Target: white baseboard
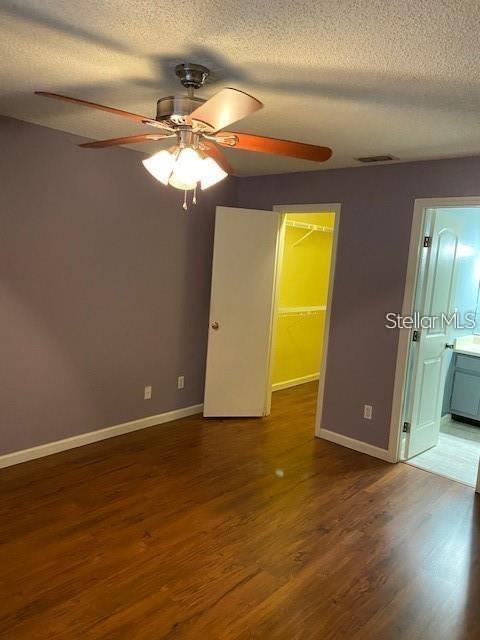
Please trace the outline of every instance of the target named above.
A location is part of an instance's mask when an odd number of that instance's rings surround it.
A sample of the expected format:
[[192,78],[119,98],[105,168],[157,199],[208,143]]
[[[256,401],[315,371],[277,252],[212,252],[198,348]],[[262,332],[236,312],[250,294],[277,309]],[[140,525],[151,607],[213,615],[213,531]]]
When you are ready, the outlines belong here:
[[273,384],[272,387],[272,391],[276,391],[288,388],[302,384],[314,381],[319,379],[319,373],[315,373],[310,375],[297,378],[281,382]]
[[388,450],[380,448],[346,436],[321,428],[318,433],[318,437],[340,445],[354,450],[380,459],[389,462],[394,462],[391,457]]
[[53,454],[70,449],[79,447],[99,441],[175,420],[196,414],[201,413],[203,408],[203,404],[199,404],[143,418],[104,428],[31,448],[10,453],[0,456],[0,469]]

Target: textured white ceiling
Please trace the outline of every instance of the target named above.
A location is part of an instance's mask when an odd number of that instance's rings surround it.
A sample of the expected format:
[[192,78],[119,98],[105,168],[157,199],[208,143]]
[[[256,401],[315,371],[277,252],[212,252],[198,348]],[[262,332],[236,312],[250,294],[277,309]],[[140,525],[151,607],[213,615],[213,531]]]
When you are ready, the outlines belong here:
[[[0,0],[0,113],[96,139],[138,133],[143,127],[117,117],[33,96],[34,89],[54,91],[152,116],[157,98],[182,90],[172,71],[176,63],[188,61],[204,64],[212,69],[212,80],[200,94],[208,97],[224,86],[233,86],[257,96],[266,107],[235,126],[237,130],[331,146],[335,152],[330,162],[319,164],[231,150],[228,156],[238,173],[245,175],[357,165],[357,156],[390,153],[402,160],[480,154],[480,3],[476,0],[259,0],[248,2],[221,0],[178,0],[171,2],[138,0]],[[153,153],[159,143],[135,147]]]

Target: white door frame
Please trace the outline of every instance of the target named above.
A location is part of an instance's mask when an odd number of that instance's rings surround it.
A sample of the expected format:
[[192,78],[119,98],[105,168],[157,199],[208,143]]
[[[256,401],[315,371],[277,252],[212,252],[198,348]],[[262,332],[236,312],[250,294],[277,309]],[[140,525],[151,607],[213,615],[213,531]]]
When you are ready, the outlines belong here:
[[[401,315],[406,316],[413,312],[418,269],[420,261],[421,251],[423,247],[423,232],[426,209],[480,207],[480,196],[469,197],[433,198],[415,199],[411,231],[408,262]],[[401,450],[403,419],[403,409],[407,376],[407,367],[410,344],[410,331],[399,329],[399,333],[391,418],[388,454],[393,463],[401,460]]]
[[[331,313],[331,305],[333,297],[334,282],[340,223],[341,203],[321,203],[319,204],[312,204],[294,205],[290,204],[274,205],[273,211],[282,213],[281,229],[279,237],[278,261],[275,280],[273,318],[276,319],[278,311],[278,299],[281,269],[281,262],[283,258],[283,248],[285,229],[285,220],[287,213],[318,213],[331,212],[335,213],[332,249],[330,268],[323,342],[322,357],[320,369],[316,421],[315,422],[315,436],[320,438],[320,433],[324,401],[324,393],[329,336]],[[268,407],[270,407],[272,383],[272,371],[273,357],[276,335],[276,321],[273,325],[270,352],[269,381],[270,396]]]

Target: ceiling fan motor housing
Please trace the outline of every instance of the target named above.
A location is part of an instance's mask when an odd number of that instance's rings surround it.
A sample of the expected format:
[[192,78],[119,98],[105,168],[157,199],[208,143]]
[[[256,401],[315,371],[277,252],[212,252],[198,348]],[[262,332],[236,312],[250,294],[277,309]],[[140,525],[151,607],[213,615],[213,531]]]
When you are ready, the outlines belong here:
[[187,117],[202,104],[207,101],[201,98],[181,95],[177,96],[170,96],[162,98],[157,101],[157,109],[156,120],[164,122],[173,128],[180,126],[186,126],[191,125],[195,131],[203,131],[208,132],[213,129],[208,125],[197,121],[192,121]]

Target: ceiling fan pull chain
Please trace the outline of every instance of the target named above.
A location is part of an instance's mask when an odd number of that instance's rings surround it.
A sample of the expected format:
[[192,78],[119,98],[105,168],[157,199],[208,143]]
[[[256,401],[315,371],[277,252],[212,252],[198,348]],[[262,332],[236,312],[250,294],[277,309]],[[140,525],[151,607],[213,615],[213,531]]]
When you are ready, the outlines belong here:
[[188,208],[187,203],[187,190],[185,190],[184,193],[184,198],[183,207],[184,211],[187,211]]
[[192,202],[195,206],[197,203],[196,195],[197,191],[197,186],[195,186],[193,192]]

